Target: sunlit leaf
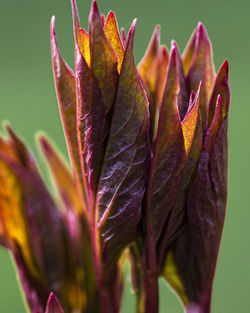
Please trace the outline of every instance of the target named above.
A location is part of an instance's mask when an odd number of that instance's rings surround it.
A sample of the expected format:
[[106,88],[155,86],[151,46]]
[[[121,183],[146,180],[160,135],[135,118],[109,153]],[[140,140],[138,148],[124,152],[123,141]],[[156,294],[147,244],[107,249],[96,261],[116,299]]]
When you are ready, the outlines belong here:
[[122,64],[124,57],[124,49],[120,36],[119,32],[116,18],[115,14],[111,11],[109,13],[105,22],[104,30],[105,34],[109,41],[117,57],[117,68],[119,73],[120,73]]

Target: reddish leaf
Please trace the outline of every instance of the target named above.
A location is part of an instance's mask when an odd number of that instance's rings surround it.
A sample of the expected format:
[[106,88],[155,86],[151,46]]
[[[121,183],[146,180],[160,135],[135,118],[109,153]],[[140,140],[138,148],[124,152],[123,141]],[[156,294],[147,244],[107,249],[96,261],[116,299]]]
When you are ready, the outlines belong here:
[[153,238],[158,239],[161,233],[167,217],[175,201],[177,189],[181,178],[186,158],[184,144],[179,114],[177,104],[177,100],[179,88],[178,63],[176,47],[172,47],[166,83],[160,112],[159,123],[151,169],[147,192],[147,220],[150,230],[148,230]]
[[197,33],[197,29],[195,29],[189,40],[185,49],[182,57],[183,61],[184,76],[185,75],[186,77],[189,71],[193,56],[196,42]]
[[[203,132],[205,131],[207,118],[208,118],[208,109],[209,101],[212,91],[214,83],[215,75],[213,62],[212,57],[212,50],[210,41],[205,29],[203,25],[200,23],[196,31],[196,39],[194,48],[192,58],[187,76],[187,85],[189,89],[189,92],[197,90],[201,80],[203,85],[201,92],[200,99],[200,107],[202,123]],[[191,47],[190,51],[191,53],[192,49]]]
[[[194,123],[189,131],[193,134],[190,141],[187,142],[191,144],[187,151],[187,143],[185,145],[186,149],[187,159],[179,187],[177,192],[178,196],[164,227],[164,232],[162,235],[158,244],[158,258],[161,269],[165,265],[166,259],[170,259],[170,254],[168,251],[166,255],[167,248],[171,243],[179,234],[183,227],[184,217],[186,213],[186,199],[188,188],[190,182],[194,177],[195,173],[199,160],[201,152],[202,146],[202,131],[200,117],[198,114],[199,100],[200,88],[194,100],[192,94],[189,100],[194,102],[190,105],[192,108],[191,110],[182,122],[182,129],[184,123],[189,120],[194,121]],[[168,271],[165,266],[165,270],[164,268],[166,278],[169,282],[169,277],[166,276]],[[183,129],[183,133],[186,131]],[[184,133],[184,139],[186,135]]]
[[98,232],[100,233],[102,244],[102,254],[104,262],[109,262],[112,264],[124,247],[134,239],[137,227],[141,214],[141,202],[144,194],[147,175],[147,170],[149,153],[148,140],[148,104],[146,96],[140,82],[134,61],[133,50],[133,41],[135,29],[135,21],[130,30],[128,37],[126,50],[119,81],[111,128],[106,152],[98,188],[96,207],[96,217],[98,225]]
[[118,78],[117,65],[117,58],[104,32],[101,17],[98,9],[96,0],[93,0],[92,7],[89,19],[89,31],[90,41],[91,63],[91,68],[98,82],[100,88],[102,92],[103,101],[105,106],[105,114],[107,115],[113,106]]
[[45,186],[38,174],[26,168],[19,165],[4,157],[3,159],[7,164],[10,169],[14,172],[21,186],[22,190],[23,203],[20,202],[19,210],[23,209],[24,210],[22,219],[25,221],[25,214],[29,227],[27,230],[30,244],[40,271],[41,271],[44,278],[51,287],[57,289],[58,282],[62,280],[64,269],[64,262],[62,262],[64,253],[63,244],[62,231],[60,223],[60,215],[56,206]]
[[97,81],[79,50],[77,43],[76,45],[76,75],[78,87],[79,109],[78,117],[79,115],[77,130],[78,128],[79,146],[80,146],[82,175],[84,181],[87,177],[86,188],[88,192],[88,202],[89,210],[91,210],[94,204],[94,200],[101,166],[104,153],[104,146],[108,133],[107,125],[105,125],[105,106],[103,101],[102,94]]
[[143,81],[147,81],[149,71],[155,60],[158,54],[160,46],[159,45],[160,41],[159,30],[160,30],[159,26],[157,26],[154,32],[152,37],[148,48],[143,58],[138,66],[138,71]]
[[212,128],[211,126],[206,138],[203,149],[197,174],[190,188],[187,201],[188,219],[188,226],[185,232],[177,239],[177,243],[175,249],[175,260],[180,275],[190,302],[197,303],[205,312],[209,312],[210,308],[211,294],[213,280],[217,259],[219,246],[224,222],[227,193],[227,122],[228,116],[226,115],[219,127]]
[[65,262],[63,258],[64,252],[60,222],[60,217],[56,207],[40,177],[32,157],[24,145],[9,127],[8,129],[11,139],[5,143],[9,146],[9,149],[0,151],[0,178],[2,187],[0,190],[0,213],[10,249],[14,255],[18,267],[20,278],[22,282],[26,297],[30,307],[35,310],[40,310],[41,306],[45,303],[47,295],[47,287],[57,290],[63,280]]
[[[175,47],[176,53],[176,60],[178,69],[178,73],[179,87],[180,89],[178,93],[178,107],[181,120],[184,118],[188,108],[188,98],[186,84],[183,67],[182,61],[180,56],[178,48],[175,42],[173,40],[172,45],[172,47]],[[198,90],[198,88],[194,90]]]
[[89,67],[90,65],[91,60],[90,51],[90,47],[89,36],[87,32],[84,29],[80,28],[80,23],[77,6],[75,0],[71,0],[72,9],[73,21],[74,27],[74,31],[75,41],[77,42],[79,49]]
[[126,44],[126,36],[125,29],[123,28],[121,28],[121,32],[123,45],[125,48]]
[[220,95],[222,99],[222,103],[224,103],[223,108],[223,117],[226,115],[229,109],[230,97],[230,90],[228,82],[228,61],[226,60],[221,67],[217,74],[216,79],[214,84],[214,88],[212,94],[209,104],[209,112],[208,123],[207,127],[209,128],[212,122],[215,111],[216,104],[217,100],[217,96]]
[[85,212],[86,214],[86,208],[84,208],[80,200],[79,194],[78,194],[74,180],[66,165],[58,155],[44,135],[39,138],[39,139],[43,152],[46,158],[58,190],[62,200],[66,209],[74,211],[77,215],[81,216]]
[[[169,55],[166,47],[165,46],[161,46],[159,56],[159,65],[157,81],[157,105],[160,106],[160,104],[162,100],[163,93],[166,79],[168,63],[169,61]],[[158,125],[158,122],[155,124]],[[159,111],[159,107],[158,108]]]
[[[157,102],[158,98],[158,94],[157,94],[159,74],[160,69],[159,58],[160,58],[159,53],[160,47],[159,42],[160,44],[159,26],[157,26],[152,37],[147,51],[145,55],[139,65],[138,70],[141,78],[149,100],[150,122],[150,136],[152,141],[155,136],[156,120],[156,115],[158,118],[158,113],[159,105]],[[157,122],[158,124],[158,119]]]
[[51,23],[51,39],[52,55],[54,75],[55,82],[57,93],[58,100],[61,116],[62,121],[65,133],[67,144],[75,178],[76,178],[78,185],[80,185],[81,173],[79,158],[78,144],[77,140],[76,123],[76,99],[75,80],[75,76],[64,61],[60,55],[57,44],[54,24],[55,20],[53,16]]

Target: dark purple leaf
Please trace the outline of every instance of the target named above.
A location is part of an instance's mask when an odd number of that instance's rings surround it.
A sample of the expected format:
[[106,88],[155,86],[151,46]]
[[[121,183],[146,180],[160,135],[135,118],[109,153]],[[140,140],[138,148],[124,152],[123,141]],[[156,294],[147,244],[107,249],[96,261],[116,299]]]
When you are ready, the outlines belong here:
[[99,233],[101,237],[102,249],[102,254],[104,262],[112,262],[116,259],[113,257],[119,255],[123,248],[134,239],[141,214],[141,202],[144,194],[147,175],[148,160],[149,156],[148,135],[148,102],[144,91],[141,85],[134,61],[133,50],[133,41],[135,29],[135,23],[133,23],[128,36],[126,51],[120,75],[111,128],[106,152],[98,188],[96,207],[96,220]]

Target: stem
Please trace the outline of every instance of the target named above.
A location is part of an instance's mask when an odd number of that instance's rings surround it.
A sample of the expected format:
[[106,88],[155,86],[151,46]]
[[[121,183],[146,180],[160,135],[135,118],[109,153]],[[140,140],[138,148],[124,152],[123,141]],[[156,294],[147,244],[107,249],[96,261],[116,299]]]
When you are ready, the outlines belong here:
[[158,279],[157,274],[151,272],[147,272],[144,277],[145,291],[145,296],[146,300],[145,303],[146,308],[145,313],[158,313],[159,309],[158,296],[159,298],[158,291]]
[[[91,223],[91,230],[93,246],[94,256],[94,262],[97,280],[98,280],[98,288],[100,300],[101,312],[104,313],[119,313],[119,305],[118,305],[116,292],[114,284],[115,279],[117,279],[113,276],[108,274],[112,271],[107,272],[103,270],[99,244],[99,235],[95,223]],[[110,276],[113,279],[109,279]],[[116,277],[116,272],[115,275]]]
[[105,284],[100,283],[99,285],[99,289],[101,304],[101,312],[104,313],[118,313],[119,311],[116,307],[114,299],[115,295],[112,291],[111,293],[110,290],[109,286],[105,286]]
[[144,284],[145,292],[145,313],[158,313],[159,309],[159,301],[158,278],[158,272],[156,256],[155,245],[153,242],[152,238],[148,237],[149,241],[148,239],[146,250],[146,254],[144,260],[142,261],[143,275]]

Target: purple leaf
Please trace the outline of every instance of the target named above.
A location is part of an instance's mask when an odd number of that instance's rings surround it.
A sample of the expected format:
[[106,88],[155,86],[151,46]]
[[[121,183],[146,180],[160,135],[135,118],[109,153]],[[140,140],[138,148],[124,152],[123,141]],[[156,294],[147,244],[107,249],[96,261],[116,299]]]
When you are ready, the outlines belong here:
[[135,29],[135,23],[132,24],[127,41],[127,45],[120,75],[111,128],[108,143],[98,188],[96,207],[96,220],[102,244],[102,253],[104,262],[114,262],[114,256],[119,255],[123,248],[134,239],[137,227],[141,214],[141,202],[144,194],[147,175],[148,160],[149,156],[148,135],[148,102],[144,91],[141,85],[134,61],[133,50],[133,41]]
[[52,56],[54,76],[59,106],[60,112],[65,134],[67,145],[74,174],[76,180],[79,186],[81,184],[81,172],[79,158],[78,144],[77,140],[76,123],[76,98],[75,77],[71,70],[60,55],[57,43],[55,29],[55,18],[53,17],[51,21],[51,42]]
[[200,101],[200,107],[202,123],[203,133],[206,129],[206,124],[208,113],[209,100],[212,92],[215,76],[214,67],[212,57],[212,50],[211,43],[204,26],[200,22],[195,33],[195,44],[193,48],[193,42],[192,38],[189,48],[189,56],[192,51],[192,59],[190,63],[188,73],[186,79],[189,92],[197,90],[201,80],[203,85],[201,92]]
[[187,229],[178,237],[175,249],[175,259],[178,269],[180,275],[190,302],[197,303],[205,312],[210,312],[211,293],[213,280],[217,259],[219,246],[224,222],[227,194],[227,125],[228,115],[225,116],[217,132],[210,128],[203,149],[197,174],[190,188],[187,201],[188,219],[188,224]]

